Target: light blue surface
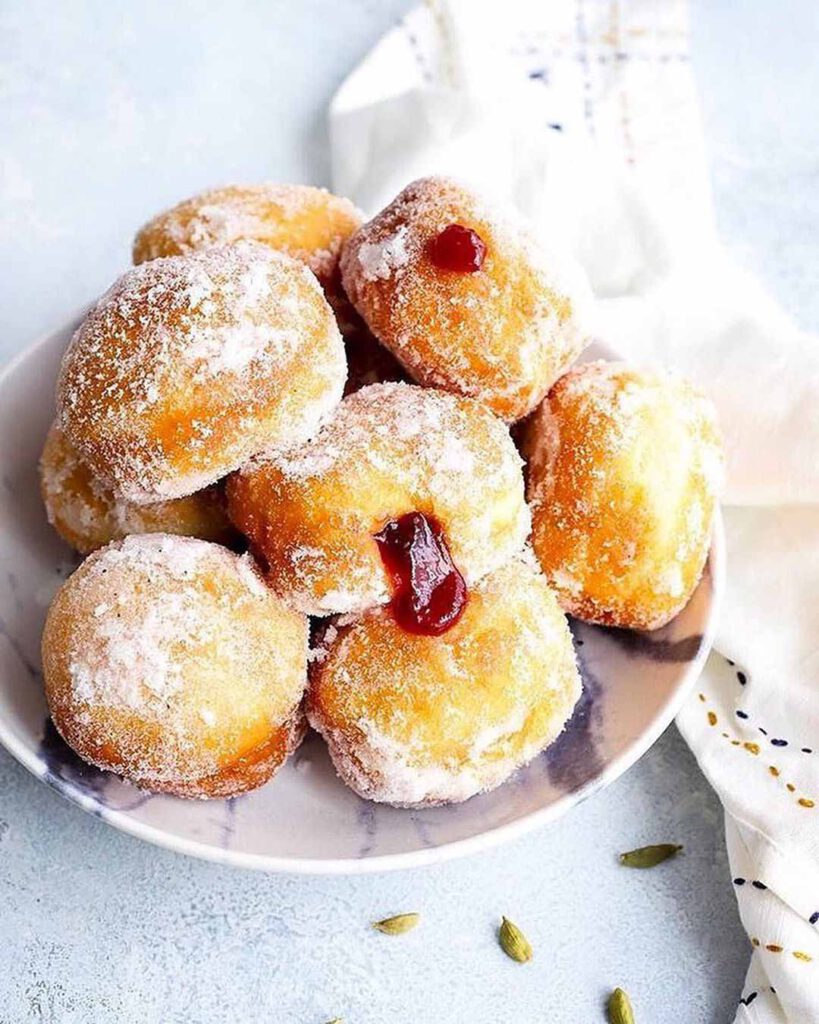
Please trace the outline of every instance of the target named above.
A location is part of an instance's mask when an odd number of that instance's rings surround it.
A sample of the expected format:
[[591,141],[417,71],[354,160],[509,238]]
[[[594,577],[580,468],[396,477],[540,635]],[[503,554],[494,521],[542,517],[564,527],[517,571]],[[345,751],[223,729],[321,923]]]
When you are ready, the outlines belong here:
[[[64,802],[0,752],[0,1023],[65,1022],[320,1024],[338,1014],[349,1024],[516,1021],[525,1024],[594,1024],[608,988],[621,983],[632,993],[641,1023],[730,1022],[750,952],[737,918],[722,838],[721,810],[673,728],[627,776],[542,832],[488,854],[416,872],[356,879],[304,879],[260,876],[198,863],[125,838]],[[406,4],[402,0],[210,3],[0,0],[0,357],[8,357],[101,290],[128,261],[131,233],[151,212],[204,185],[231,179],[327,180],[324,107],[336,84]],[[695,1],[694,50],[721,229],[739,258],[758,272],[806,327],[819,325],[815,117],[817,16],[813,0],[777,4]],[[650,873],[626,872],[616,866],[616,851],[646,842],[671,840],[686,844],[685,856]],[[492,933],[500,913],[519,921],[537,949],[534,963],[520,968],[499,954]],[[414,934],[392,940],[368,929],[372,919],[403,910],[421,910],[424,923]]]

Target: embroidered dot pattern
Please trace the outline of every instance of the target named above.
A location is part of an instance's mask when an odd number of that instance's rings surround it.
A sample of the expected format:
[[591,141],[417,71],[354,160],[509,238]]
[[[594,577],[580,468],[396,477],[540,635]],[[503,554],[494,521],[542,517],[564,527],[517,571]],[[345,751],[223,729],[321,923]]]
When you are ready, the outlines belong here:
[[[780,748],[784,748],[790,745],[787,739],[780,737],[773,737],[769,741],[772,746]],[[737,709],[735,712],[736,717],[744,721],[748,721],[751,717],[750,713],[742,709]],[[743,672],[737,670],[737,677],[741,685],[746,685],[747,681],[747,675]],[[806,746],[799,747],[800,752],[809,755],[814,753],[813,748]],[[767,729],[762,726],[757,726],[758,730],[763,736],[768,737],[769,733]],[[700,700],[704,701],[707,699],[704,694],[699,694]],[[728,659],[725,659],[728,664],[733,666],[735,664]]]
[[[764,989],[760,990],[754,990],[747,995],[739,999],[739,1005],[750,1006],[759,995],[761,991],[767,991]],[[766,990],[776,995],[775,987],[771,986]]]
[[768,943],[762,944],[759,938],[753,936],[751,940],[754,948],[761,948],[773,954],[781,954],[790,952],[790,955],[797,960],[804,963],[812,963],[813,957],[802,950],[796,950],[788,951],[782,946],[776,943]]
[[[762,752],[758,743],[741,739],[727,731],[723,730],[720,735],[734,747],[741,748],[750,755],[757,756]],[[795,801],[798,806],[807,809],[815,809],[815,800],[805,795],[799,795]],[[718,723],[718,717],[715,711],[708,709],[706,713],[707,720],[710,726],[715,727]],[[779,738],[770,739],[771,746],[780,748],[789,746],[787,740]],[[778,766],[772,764],[768,766],[768,773],[774,778],[781,778],[781,772]],[[739,719],[746,721],[750,719],[750,713],[737,709],[736,714]],[[784,786],[790,795],[796,793],[797,787],[791,782],[787,781]],[[705,693],[700,692],[698,696],[701,703],[707,703],[708,699]],[[801,748],[803,753],[812,753],[811,748]],[[767,736],[766,731],[760,727],[760,732]]]

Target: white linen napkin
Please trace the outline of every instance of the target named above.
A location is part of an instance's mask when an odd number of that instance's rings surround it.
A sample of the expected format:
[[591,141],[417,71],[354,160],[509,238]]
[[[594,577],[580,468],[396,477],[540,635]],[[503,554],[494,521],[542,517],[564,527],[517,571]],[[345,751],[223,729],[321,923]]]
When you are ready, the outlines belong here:
[[819,1023],[819,368],[819,340],[802,334],[756,282],[732,264],[716,240],[696,94],[688,61],[686,0],[435,0],[414,11],[383,39],[342,85],[329,108],[334,187],[372,214],[421,173],[451,173],[514,203],[543,238],[571,249],[585,267],[599,301],[599,334],[635,363],[668,365],[697,381],[717,404],[726,438],[729,470],[726,503],[729,578],[717,647],[677,723],[725,807],[727,843],[741,917],[755,948],[736,1021]]

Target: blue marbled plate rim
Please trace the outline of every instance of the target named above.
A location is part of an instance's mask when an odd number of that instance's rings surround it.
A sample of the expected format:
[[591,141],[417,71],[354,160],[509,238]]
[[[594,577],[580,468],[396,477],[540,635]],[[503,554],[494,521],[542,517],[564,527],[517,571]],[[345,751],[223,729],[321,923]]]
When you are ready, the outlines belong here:
[[[36,750],[22,742],[0,716],[0,743],[22,766],[71,803],[122,832],[162,848],[218,864],[273,873],[308,875],[353,875],[377,873],[426,866],[485,851],[519,838],[559,817],[575,806],[616,780],[649,750],[672,722],[699,676],[713,645],[725,586],[726,561],[724,529],[721,510],[716,510],[708,562],[711,593],[708,618],[698,648],[675,687],[648,726],[615,756],[598,775],[544,807],[507,823],[466,838],[412,851],[359,858],[298,858],[244,852],[187,839],[132,818],[127,811],[108,808],[97,801],[93,793],[84,792],[68,781],[51,772]],[[90,307],[85,305],[59,327],[47,333],[13,357],[0,373],[0,389],[13,374],[40,350],[77,325]],[[609,359],[619,358],[609,347],[598,343],[598,348]]]

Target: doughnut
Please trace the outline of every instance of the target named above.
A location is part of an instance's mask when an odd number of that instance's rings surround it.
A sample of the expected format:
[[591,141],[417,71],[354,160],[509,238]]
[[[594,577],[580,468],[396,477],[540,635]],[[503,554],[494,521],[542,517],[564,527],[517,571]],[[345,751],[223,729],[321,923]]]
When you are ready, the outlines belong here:
[[347,374],[342,339],[317,280],[303,265],[258,243],[247,242],[152,260],[129,271],[108,290],[78,328],[63,359],[57,394],[59,427],[95,475],[125,500],[138,504],[183,497],[205,488],[268,447],[305,441],[340,400]]
[[409,513],[421,514],[440,529],[435,544],[445,547],[468,585],[499,566],[524,545],[530,526],[519,456],[504,424],[480,404],[470,399],[399,382],[369,385],[346,398],[316,436],[304,446],[272,452],[253,460],[226,482],[229,515],[267,564],[269,583],[277,593],[300,611],[317,616],[358,611],[391,601],[393,583],[390,569],[384,563],[377,535]]
[[471,192],[448,178],[430,177],[413,182],[381,213],[357,230],[345,243],[340,263],[343,286],[353,304],[373,332],[418,382],[481,400],[502,419],[512,422],[531,412],[587,343],[589,291],[581,271],[566,258],[553,258]]
[[317,649],[313,650],[306,711],[311,725],[324,737],[339,776],[362,797],[399,806],[414,807],[462,801],[499,785],[551,743],[563,729],[580,694],[581,685],[568,624],[544,577],[531,562],[517,557],[476,584],[461,620],[442,637],[406,635],[387,608],[375,608],[350,622],[347,618],[327,627]]
[[253,240],[285,253],[305,264],[326,285],[333,277],[343,242],[361,223],[362,215],[349,200],[333,195],[324,189],[310,186],[266,183],[249,186],[228,186],[209,190],[183,201],[153,218],[137,233],[133,247],[133,262],[137,264],[160,257],[181,255],[215,245],[231,244],[241,240]]
[[722,475],[722,445],[712,404],[682,380],[617,363],[598,361],[579,366],[560,379],[527,425],[523,443],[528,459],[527,493],[532,507],[534,551],[564,610],[582,620],[624,628],[650,630],[666,624],[684,607],[699,582],[709,550],[712,526]]
[[228,520],[221,487],[213,486],[186,497],[148,505],[135,505],[119,499],[93,476],[66,439],[55,422],[48,433],[39,465],[41,491],[49,522],[66,542],[82,554],[87,554],[126,535],[158,532],[195,537],[220,543],[231,544],[236,540],[236,533]]
[[306,685],[307,619],[283,605],[265,586],[250,559],[204,541],[159,534],[129,536],[92,554],[63,585],[49,609],[42,642],[43,668],[49,709],[59,733],[81,758],[143,788],[182,797],[228,797],[258,787],[272,777],[303,734],[304,722],[301,702]]

